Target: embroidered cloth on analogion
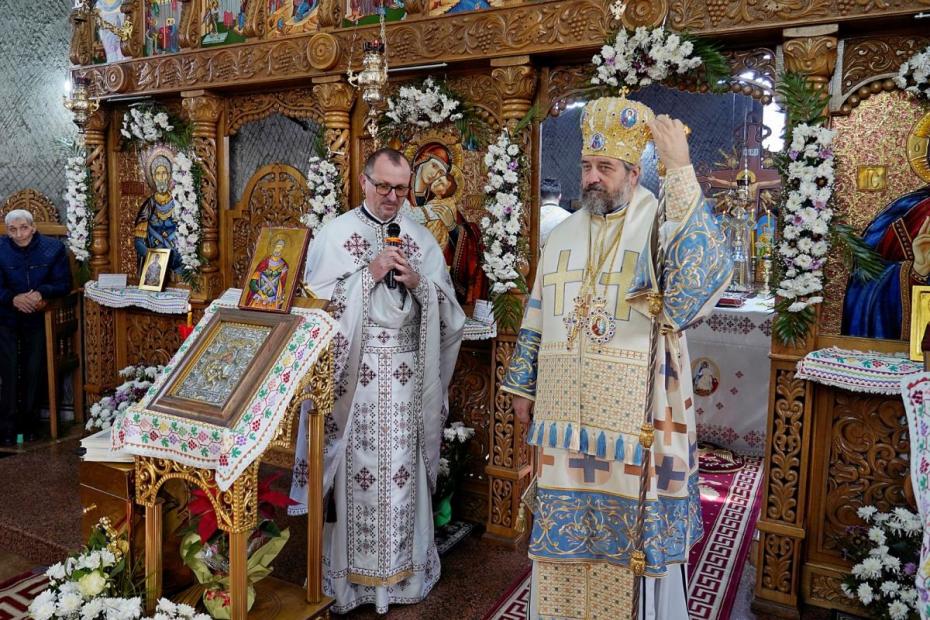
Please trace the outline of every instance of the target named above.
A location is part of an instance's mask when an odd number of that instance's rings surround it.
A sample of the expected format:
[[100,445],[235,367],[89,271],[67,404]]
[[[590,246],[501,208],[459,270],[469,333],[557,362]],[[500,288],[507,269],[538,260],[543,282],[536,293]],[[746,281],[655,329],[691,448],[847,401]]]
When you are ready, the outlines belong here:
[[863,352],[832,347],[813,351],[797,363],[796,378],[803,379],[856,392],[895,395],[900,393],[902,379],[908,375],[923,371],[924,367],[923,362],[915,362],[903,357],[885,353]]
[[216,470],[216,482],[220,490],[227,490],[241,473],[263,453],[275,436],[302,379],[329,344],[337,330],[337,323],[324,311],[292,308],[291,313],[299,316],[300,320],[272,367],[258,385],[251,399],[237,415],[239,420],[230,428],[154,412],[146,409],[172,375],[190,348],[199,344],[200,338],[213,315],[221,308],[235,308],[239,293],[228,292],[210,305],[190,336],[185,341],[140,402],[132,406],[114,425],[112,436],[113,447],[135,455],[169,459],[186,465]]

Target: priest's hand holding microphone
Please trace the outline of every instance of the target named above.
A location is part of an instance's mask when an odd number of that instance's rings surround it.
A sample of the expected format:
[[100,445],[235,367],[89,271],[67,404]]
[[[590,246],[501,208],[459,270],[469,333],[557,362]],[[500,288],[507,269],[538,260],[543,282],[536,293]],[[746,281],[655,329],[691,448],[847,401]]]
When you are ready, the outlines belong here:
[[[407,290],[413,290],[419,285],[420,276],[410,265],[402,250],[386,240],[386,244],[384,250],[370,262],[368,267],[374,281],[378,282],[385,280],[389,288],[397,288],[391,285],[392,282],[402,284]],[[399,227],[395,224],[389,224],[388,239],[394,238],[399,235]],[[397,226],[396,234],[390,229],[391,226]]]

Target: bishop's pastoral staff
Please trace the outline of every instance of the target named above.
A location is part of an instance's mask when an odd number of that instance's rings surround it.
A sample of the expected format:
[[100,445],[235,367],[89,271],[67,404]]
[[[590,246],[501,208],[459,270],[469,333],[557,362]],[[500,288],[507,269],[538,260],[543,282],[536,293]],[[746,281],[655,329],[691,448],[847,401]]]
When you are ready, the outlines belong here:
[[[519,419],[529,425],[531,408],[535,410],[526,441],[539,448],[535,498],[524,496],[535,516],[528,552],[533,562],[530,618],[687,618],[687,565],[689,548],[702,537],[694,410],[689,358],[683,330],[712,308],[730,280],[732,264],[722,235],[706,205],[692,167],[684,126],[664,115],[656,118],[647,106],[622,98],[603,98],[587,103],[582,116],[582,208],[554,229],[545,245],[503,388],[514,395],[513,406]],[[639,185],[641,153],[650,136],[667,171],[659,199]],[[664,248],[664,271],[653,268],[660,247]],[[664,210],[666,222],[656,226]],[[660,328],[653,330],[653,315]]]
[[[365,198],[363,204],[328,223],[309,246],[305,282],[316,296],[331,300],[330,310],[341,327],[335,341],[336,399],[333,413],[327,419],[324,455],[324,494],[331,492],[333,505],[324,528],[323,587],[326,594],[336,599],[333,610],[342,614],[362,604],[374,604],[379,614],[387,612],[390,603],[415,603],[424,599],[440,576],[440,563],[434,540],[431,496],[435,488],[442,432],[448,410],[447,388],[454,368],[466,318],[458,304],[442,251],[429,230],[397,211],[410,190],[411,170],[408,161],[395,149],[382,149],[370,155],[359,178]],[[306,512],[307,490],[306,423],[302,420],[291,496],[301,504],[293,513]]]

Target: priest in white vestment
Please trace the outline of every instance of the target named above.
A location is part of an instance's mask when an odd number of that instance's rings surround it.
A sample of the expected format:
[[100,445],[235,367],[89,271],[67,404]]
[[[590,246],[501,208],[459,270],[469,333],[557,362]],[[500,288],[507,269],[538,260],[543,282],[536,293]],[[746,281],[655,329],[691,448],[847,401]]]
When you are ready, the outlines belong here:
[[541,181],[540,186],[539,237],[539,247],[541,252],[551,232],[556,226],[569,217],[571,213],[560,206],[561,194],[561,183],[556,179],[547,177]]
[[[582,117],[582,208],[554,229],[543,251],[503,390],[513,393],[513,407],[519,419],[530,425],[526,441],[539,448],[536,487],[526,498],[535,516],[528,550],[533,562],[530,618],[654,618],[662,620],[688,619],[686,570],[689,548],[702,537],[694,407],[689,359],[683,330],[711,309],[728,284],[733,266],[723,237],[705,203],[691,163],[683,125],[626,98],[604,98],[588,103]],[[667,172],[659,199],[638,184],[640,155],[650,135]],[[662,274],[652,268],[657,236],[666,253]],[[655,343],[656,365],[650,370],[653,315],[662,326]],[[657,214],[664,207],[667,222],[656,231]],[[653,397],[648,399],[649,378],[656,382]],[[654,432],[646,425],[647,399]]]
[[[384,148],[370,156],[360,177],[365,203],[328,223],[311,243],[307,256],[305,282],[315,296],[331,300],[330,310],[340,323],[340,332],[335,341],[336,401],[333,413],[327,420],[324,457],[324,494],[331,492],[334,508],[324,527],[323,589],[336,600],[332,610],[342,614],[362,604],[374,604],[379,613],[385,613],[391,603],[417,603],[425,597],[441,575],[434,535],[431,497],[436,481],[442,432],[448,411],[447,390],[459,349],[465,317],[458,304],[442,251],[429,231],[398,211],[410,186],[410,165],[399,151]],[[291,514],[306,512],[306,423],[303,412],[291,496],[300,503]],[[399,248],[385,244],[390,222],[400,224]],[[387,285],[392,269],[396,288]]]

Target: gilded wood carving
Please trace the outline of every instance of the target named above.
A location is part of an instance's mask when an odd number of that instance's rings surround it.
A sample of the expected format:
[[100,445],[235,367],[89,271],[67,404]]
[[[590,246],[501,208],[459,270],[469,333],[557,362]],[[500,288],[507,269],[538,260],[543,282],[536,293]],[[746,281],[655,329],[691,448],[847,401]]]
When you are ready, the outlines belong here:
[[793,371],[777,370],[775,384],[775,403],[773,428],[770,434],[772,444],[770,466],[768,470],[768,494],[764,513],[766,518],[795,524],[799,518],[797,513],[801,457],[802,421],[806,388],[806,382],[795,378]]
[[183,320],[177,315],[166,315],[141,311],[117,310],[118,346],[123,351],[116,353],[120,367],[141,364],[152,365],[167,364],[180,346],[181,342],[176,326]]
[[225,249],[224,254],[227,266],[225,270],[230,279],[230,286],[239,287],[243,285],[249,260],[262,226],[301,227],[299,219],[308,198],[307,182],[302,172],[287,164],[271,164],[261,167],[250,179],[239,203],[226,219]]
[[824,506],[825,519],[820,541],[816,541],[817,550],[828,551],[841,558],[842,541],[847,527],[862,524],[855,512],[860,506],[873,505],[884,511],[906,504],[903,489],[909,466],[909,444],[907,426],[900,423],[906,417],[900,398],[853,393],[841,390],[831,390],[830,407],[832,411],[830,437],[831,446]]
[[311,88],[292,89],[229,97],[224,100],[226,112],[225,130],[227,135],[236,135],[243,125],[261,120],[275,114],[281,114],[288,117],[309,120],[322,124],[324,120],[319,100],[315,98]]

